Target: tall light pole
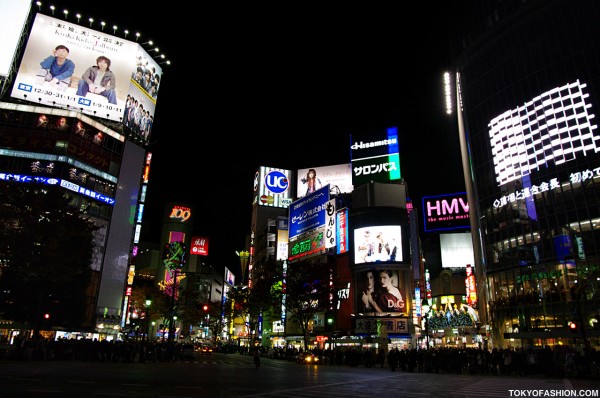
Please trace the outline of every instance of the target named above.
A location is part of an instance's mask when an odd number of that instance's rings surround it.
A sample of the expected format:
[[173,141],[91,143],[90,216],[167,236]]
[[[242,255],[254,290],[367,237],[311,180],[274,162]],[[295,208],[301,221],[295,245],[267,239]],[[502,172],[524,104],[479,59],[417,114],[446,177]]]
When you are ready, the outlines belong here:
[[150,341],[150,320],[151,322],[150,313],[150,309],[152,302],[151,298],[147,297],[145,301],[146,313],[146,339]]
[[[488,307],[489,297],[487,275],[485,267],[485,258],[483,252],[483,238],[481,230],[480,215],[474,185],[473,172],[470,161],[470,150],[463,116],[464,106],[462,99],[462,93],[460,75],[459,71],[455,73],[455,81],[452,81],[452,76],[448,72],[444,74],[444,79],[446,102],[446,114],[452,114],[454,103],[456,107],[457,121],[463,174],[469,208],[469,216],[475,266],[475,270],[479,316],[487,334],[489,327],[490,316]],[[488,341],[484,339],[484,348],[487,349]],[[490,339],[493,346],[493,340],[490,334]],[[451,98],[454,92],[455,98]]]

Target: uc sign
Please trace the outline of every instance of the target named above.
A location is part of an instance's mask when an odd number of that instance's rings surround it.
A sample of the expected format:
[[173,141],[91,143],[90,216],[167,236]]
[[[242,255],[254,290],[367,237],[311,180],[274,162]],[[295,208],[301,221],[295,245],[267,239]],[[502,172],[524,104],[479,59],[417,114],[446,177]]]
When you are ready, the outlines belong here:
[[169,216],[170,219],[176,219],[182,222],[184,222],[188,220],[191,216],[191,211],[189,208],[185,207],[178,206],[174,206],[171,211],[170,215]]
[[285,192],[289,187],[289,181],[286,175],[280,171],[275,170],[268,173],[265,178],[265,185],[268,190],[276,194],[280,194]]

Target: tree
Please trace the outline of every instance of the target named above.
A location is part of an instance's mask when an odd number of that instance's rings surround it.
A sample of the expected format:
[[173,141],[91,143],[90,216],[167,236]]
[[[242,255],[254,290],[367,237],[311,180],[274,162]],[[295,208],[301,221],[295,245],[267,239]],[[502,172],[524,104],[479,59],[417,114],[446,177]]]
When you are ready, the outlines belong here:
[[304,339],[304,349],[308,350],[310,323],[314,318],[315,314],[328,311],[330,292],[329,286],[330,272],[328,264],[321,263],[316,260],[311,260],[295,263],[288,265],[285,287],[286,293],[286,307],[291,318],[299,323],[303,333]]
[[229,291],[226,303],[225,308],[234,310],[230,316],[243,318],[247,323],[249,336],[251,342],[255,342],[258,325],[260,319],[267,311],[271,311],[274,306],[281,303],[281,276],[277,262],[272,262],[263,267],[257,268],[254,272],[251,289],[246,286],[233,288]]
[[67,328],[81,327],[86,317],[86,311],[91,305],[85,293],[90,287],[92,272],[91,266],[94,244],[94,231],[98,228],[78,208],[72,205],[64,189],[54,186],[8,182],[2,182],[0,186],[0,257],[2,268],[0,276],[0,316],[25,324],[37,334],[42,327],[60,326]]
[[[143,333],[150,332],[152,321],[158,321],[157,325],[166,323],[167,318],[168,320],[170,298],[164,295],[153,278],[147,280],[139,278],[137,274],[134,280],[134,285],[130,299],[129,308],[130,312],[136,312],[141,317],[140,321]],[[146,304],[146,300],[152,300],[149,308]]]

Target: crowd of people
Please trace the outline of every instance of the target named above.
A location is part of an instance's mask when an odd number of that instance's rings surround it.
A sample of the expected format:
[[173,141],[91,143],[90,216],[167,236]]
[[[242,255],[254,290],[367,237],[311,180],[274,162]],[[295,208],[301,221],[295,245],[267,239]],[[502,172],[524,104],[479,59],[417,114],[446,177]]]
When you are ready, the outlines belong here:
[[[567,346],[556,346],[552,348],[548,346],[542,348],[495,348],[491,350],[485,350],[478,348],[469,348],[441,347],[426,349],[403,349],[393,348],[386,353],[382,350],[339,347],[333,350],[310,350],[320,357],[320,364],[372,368],[386,368],[392,371],[431,373],[454,373],[459,374],[532,377],[568,377],[587,376],[600,377],[600,356],[596,350],[591,349],[584,353]],[[302,350],[278,348],[268,354],[269,357],[291,360]]]
[[[577,350],[567,346],[546,347],[542,348],[495,348],[491,350],[472,348],[441,347],[426,349],[403,349],[393,348],[387,352],[383,350],[337,347],[333,350],[312,349],[311,352],[320,358],[320,364],[325,365],[373,368],[387,368],[392,371],[438,373],[445,373],[531,377],[600,377],[600,356],[596,350],[592,348],[585,351]],[[36,341],[32,340],[15,341],[11,350],[3,354],[0,359],[26,360],[64,361],[68,360],[129,363],[138,362],[165,362],[178,360],[182,343],[167,341],[114,341],[91,339],[59,339],[55,340],[42,338]],[[273,348],[257,347],[254,351],[242,346],[217,346],[215,351],[226,353],[238,352],[243,355],[249,355],[292,361],[304,350],[291,347],[279,347]]]

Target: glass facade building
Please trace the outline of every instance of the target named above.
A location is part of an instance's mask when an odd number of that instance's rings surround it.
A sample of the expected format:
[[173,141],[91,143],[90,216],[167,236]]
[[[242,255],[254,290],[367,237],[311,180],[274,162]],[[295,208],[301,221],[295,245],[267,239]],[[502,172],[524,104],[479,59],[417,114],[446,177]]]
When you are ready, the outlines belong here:
[[470,31],[463,35],[461,55],[457,58],[458,102],[462,107],[464,154],[468,159],[468,179],[471,183],[480,244],[481,262],[487,284],[488,313],[491,337],[496,347],[527,347],[565,345],[599,348],[600,330],[600,132],[597,125],[600,112],[600,37],[597,26],[600,15],[600,3],[591,1],[552,1],[486,2],[480,5],[469,5]]

